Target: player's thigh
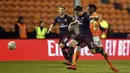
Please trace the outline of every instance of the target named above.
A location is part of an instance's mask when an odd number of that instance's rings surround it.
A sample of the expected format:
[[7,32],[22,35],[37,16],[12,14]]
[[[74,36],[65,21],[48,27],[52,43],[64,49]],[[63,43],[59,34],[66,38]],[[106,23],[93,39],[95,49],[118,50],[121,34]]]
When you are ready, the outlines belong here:
[[80,47],[83,48],[86,46],[87,46],[83,41],[81,44],[80,42]]
[[65,47],[64,38],[64,36],[60,36],[59,39],[59,45],[61,49]]
[[82,38],[85,40],[83,40],[86,45],[87,45],[89,49],[94,49],[95,45],[94,47],[93,39],[94,38],[90,35],[91,36],[87,35]]
[[80,34],[77,34],[74,38],[70,40],[68,44],[73,47],[78,46],[80,46],[80,44],[82,41],[82,39],[80,38],[82,38]]
[[99,37],[98,36],[94,36],[93,38],[93,42],[96,47],[103,47],[102,43]]
[[60,42],[60,46],[61,48],[65,48],[67,46],[67,42],[70,40],[70,36],[66,36],[62,37],[62,40]]
[[75,47],[79,42],[74,39],[70,39],[67,44],[67,46],[71,47]]

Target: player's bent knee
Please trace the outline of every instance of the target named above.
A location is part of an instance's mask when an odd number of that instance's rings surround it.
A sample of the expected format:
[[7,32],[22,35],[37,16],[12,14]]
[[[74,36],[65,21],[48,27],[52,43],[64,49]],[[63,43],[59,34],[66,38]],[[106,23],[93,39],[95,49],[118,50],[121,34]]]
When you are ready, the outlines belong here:
[[96,51],[97,50],[93,49],[89,51],[93,54],[97,53],[96,52]]
[[108,56],[106,52],[104,52],[103,48],[98,48],[97,47],[96,52],[101,54],[105,57],[109,57]]
[[104,53],[103,48],[96,48],[96,53],[99,53],[103,55],[103,51]]
[[61,45],[59,45],[61,49],[62,49],[66,46],[62,43],[59,44]]
[[69,44],[69,47],[73,47],[77,45],[79,43],[75,40],[71,40]]

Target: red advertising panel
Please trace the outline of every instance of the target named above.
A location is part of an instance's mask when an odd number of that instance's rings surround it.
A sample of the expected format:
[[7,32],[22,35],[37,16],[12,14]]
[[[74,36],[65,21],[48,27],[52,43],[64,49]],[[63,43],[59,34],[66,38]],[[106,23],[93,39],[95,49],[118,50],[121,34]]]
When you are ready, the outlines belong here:
[[[0,61],[4,61],[17,60],[15,61],[20,60],[64,60],[64,58],[63,58],[61,50],[58,45],[58,40],[51,40],[53,39],[49,40],[50,39],[46,40],[13,40],[14,41],[17,43],[17,48],[14,50],[9,50],[7,47],[8,42],[12,40],[4,40],[0,40],[1,45],[0,46]],[[110,59],[113,60],[130,60],[130,40],[118,39],[119,40],[115,39],[105,39],[107,40],[102,40],[103,46],[104,44],[104,49],[108,54]],[[103,60],[103,58],[100,54],[96,54],[94,55],[90,53],[88,47],[87,49],[87,45],[86,47],[82,48],[81,53],[80,60]]]

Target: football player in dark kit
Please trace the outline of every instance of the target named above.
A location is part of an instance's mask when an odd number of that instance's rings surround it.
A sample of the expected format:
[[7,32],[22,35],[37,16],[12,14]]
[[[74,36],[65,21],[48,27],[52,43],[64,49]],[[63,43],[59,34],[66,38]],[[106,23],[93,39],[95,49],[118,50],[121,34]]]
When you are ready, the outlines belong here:
[[[86,25],[86,27],[89,27],[85,29],[92,32],[91,33],[93,35],[90,35],[89,33],[91,32],[88,33],[89,35],[88,36],[89,39],[91,39],[90,43],[91,42],[95,45],[90,47],[89,48],[89,43],[84,42],[88,47],[91,53],[94,54],[99,53],[104,57],[108,64],[109,64],[110,68],[111,69],[115,72],[119,72],[119,70],[115,68],[109,60],[108,57],[107,53],[104,51],[102,45],[98,44],[100,43],[97,44],[97,42],[100,42],[96,40],[98,40],[98,39],[94,37],[98,37],[97,34],[98,34],[97,30],[94,29],[98,29],[100,24],[99,23],[99,16],[96,12],[96,6],[93,4],[91,4],[87,6],[87,12],[90,16],[88,18],[87,14],[84,18],[86,20],[83,20],[83,25]],[[74,62],[72,66],[67,66],[68,69],[71,69],[76,70],[76,62],[74,65]],[[80,13],[83,11],[79,8],[77,6],[75,11],[80,14]],[[86,30],[81,27],[84,31],[81,32],[83,32]],[[79,39],[77,40],[79,40],[83,41],[82,40],[81,38]],[[89,41],[87,38],[83,38],[83,39],[87,39]],[[81,36],[82,37],[84,34],[81,35]],[[86,33],[85,35],[87,35]],[[75,39],[77,39],[76,37]],[[93,37],[90,37],[91,36]]]
[[[73,46],[77,45],[75,54],[74,55],[74,60],[72,66],[67,66],[68,69],[74,69],[75,70],[76,69],[76,65],[78,58],[80,54],[80,49],[86,46],[88,46],[88,48],[89,48],[91,53],[94,51],[91,49],[94,49],[93,38],[93,36],[90,30],[89,25],[89,14],[88,16],[86,12],[83,12],[82,7],[80,6],[76,6],[74,10],[78,18],[77,19],[77,23],[70,24],[68,28],[70,31],[74,31],[74,33],[76,33],[72,40],[71,39],[71,43],[69,43],[69,46]],[[74,28],[74,26],[77,26],[75,25],[79,25],[79,28]],[[79,30],[78,34],[77,31],[77,30]]]
[[[60,26],[59,41],[59,45],[62,51],[62,53],[64,57],[66,60],[66,61],[62,63],[66,64],[70,64],[71,66],[72,62],[72,57],[74,52],[74,48],[72,47],[67,47],[66,44],[69,40],[71,38],[71,34],[68,30],[68,27],[71,22],[75,22],[74,18],[70,16],[65,13],[65,7],[61,6],[59,6],[58,9],[59,15],[54,19],[54,23],[50,26],[49,32],[50,31],[52,30],[50,29],[58,23]],[[68,51],[66,51],[67,48]]]

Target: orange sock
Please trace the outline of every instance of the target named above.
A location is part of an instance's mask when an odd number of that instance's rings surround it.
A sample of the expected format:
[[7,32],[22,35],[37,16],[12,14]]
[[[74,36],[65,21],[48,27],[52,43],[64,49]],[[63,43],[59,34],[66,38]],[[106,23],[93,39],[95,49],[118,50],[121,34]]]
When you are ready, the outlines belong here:
[[[110,67],[111,69],[113,66],[109,59],[108,60],[108,56],[104,56],[105,60],[106,60]],[[105,54],[107,55],[106,52]]]
[[110,60],[106,59],[106,60],[110,67],[111,69],[113,67],[112,62],[111,64]]
[[80,52],[78,51],[76,51],[74,55],[73,65],[76,65],[79,57],[80,56]]

